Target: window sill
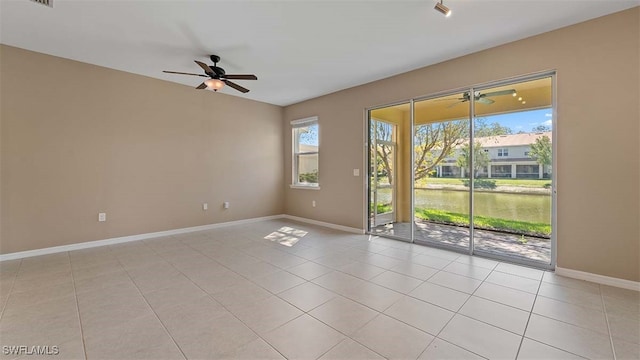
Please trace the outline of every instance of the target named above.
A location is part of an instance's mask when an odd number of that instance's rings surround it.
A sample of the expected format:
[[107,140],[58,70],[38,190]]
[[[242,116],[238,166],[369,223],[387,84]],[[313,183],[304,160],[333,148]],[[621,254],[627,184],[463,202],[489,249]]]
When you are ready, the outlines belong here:
[[320,186],[310,185],[303,185],[291,184],[289,185],[291,189],[298,189],[315,190],[320,190]]

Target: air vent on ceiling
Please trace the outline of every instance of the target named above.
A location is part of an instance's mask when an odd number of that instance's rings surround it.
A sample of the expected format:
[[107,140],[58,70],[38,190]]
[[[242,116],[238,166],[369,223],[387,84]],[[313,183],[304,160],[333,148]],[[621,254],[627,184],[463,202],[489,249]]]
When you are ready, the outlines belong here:
[[53,0],[30,0],[30,1],[43,5],[50,7],[53,7]]

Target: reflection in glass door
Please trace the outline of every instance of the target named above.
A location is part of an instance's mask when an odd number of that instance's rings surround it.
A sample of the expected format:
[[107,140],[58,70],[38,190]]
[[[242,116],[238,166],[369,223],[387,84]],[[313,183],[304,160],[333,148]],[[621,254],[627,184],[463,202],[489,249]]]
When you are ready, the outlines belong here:
[[552,102],[552,77],[545,77],[537,79],[478,90],[478,94],[487,101],[479,101],[475,103],[474,130],[474,185],[473,198],[474,252],[480,254],[516,258],[522,261],[551,264],[552,198],[552,161],[553,157],[552,142],[553,113]]
[[370,122],[372,138],[372,144],[371,148],[372,154],[372,160],[371,164],[373,177],[371,187],[373,201],[372,206],[374,227],[390,224],[395,222],[394,200],[395,196],[395,188],[394,188],[396,173],[396,144],[395,139],[397,130],[395,124],[380,120],[372,119]]
[[462,155],[469,145],[470,123],[469,119],[468,92],[414,102],[414,109],[414,220],[415,228],[414,233],[415,241],[439,245],[445,245],[464,250],[469,249],[469,205],[469,164]]
[[412,239],[411,218],[410,171],[408,171],[410,162],[410,107],[408,103],[371,110],[368,117],[369,150],[369,231],[373,233],[409,241]]
[[548,74],[501,82],[369,111],[370,157],[369,232],[483,256],[547,268],[554,268],[554,215],[555,210],[554,187],[554,74]]

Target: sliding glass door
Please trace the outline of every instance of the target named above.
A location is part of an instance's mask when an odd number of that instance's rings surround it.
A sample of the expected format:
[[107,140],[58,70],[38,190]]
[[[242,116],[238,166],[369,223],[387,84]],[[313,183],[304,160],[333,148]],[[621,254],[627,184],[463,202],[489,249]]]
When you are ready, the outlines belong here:
[[414,241],[448,246],[462,250],[469,249],[470,230],[469,164],[460,156],[469,143],[470,129],[468,98],[467,92],[454,94],[414,102],[414,134],[413,138],[414,158],[414,220],[415,226]]
[[477,101],[474,108],[474,182],[473,201],[474,251],[479,254],[503,256],[529,262],[551,264],[552,204],[552,163],[553,159],[552,138],[553,130],[552,77],[545,77],[537,79],[477,90],[489,101]]
[[411,146],[410,133],[410,103],[403,103],[368,111],[368,139],[369,187],[368,218],[370,232],[411,242],[412,237],[411,216],[411,198],[410,194],[411,184],[410,167],[411,157],[410,150]]
[[553,267],[554,171],[554,121],[553,73],[498,83],[420,99],[369,111],[369,232],[479,255],[544,267]]

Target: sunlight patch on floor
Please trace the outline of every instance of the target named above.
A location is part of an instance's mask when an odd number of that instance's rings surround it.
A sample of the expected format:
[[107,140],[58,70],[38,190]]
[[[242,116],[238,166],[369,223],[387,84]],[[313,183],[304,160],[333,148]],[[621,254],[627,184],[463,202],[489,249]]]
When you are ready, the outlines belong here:
[[309,233],[303,230],[297,229],[290,227],[286,226],[279,229],[264,237],[264,238],[273,242],[276,242],[282,245],[290,247],[294,245],[303,237]]

